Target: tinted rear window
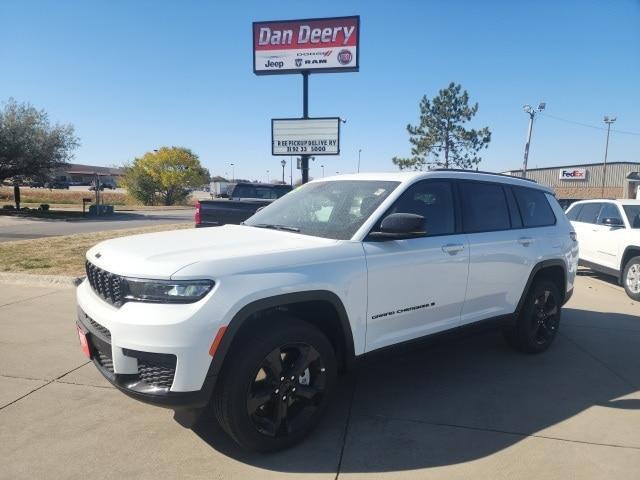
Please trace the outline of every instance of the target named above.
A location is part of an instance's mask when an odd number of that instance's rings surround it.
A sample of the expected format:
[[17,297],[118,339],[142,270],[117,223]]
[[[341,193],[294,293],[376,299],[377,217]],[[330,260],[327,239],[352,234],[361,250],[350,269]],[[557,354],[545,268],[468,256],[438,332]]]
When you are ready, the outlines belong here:
[[508,205],[504,190],[501,185],[488,183],[472,182],[461,182],[460,186],[462,193],[462,204],[464,228],[466,232],[480,232],[487,231],[506,230],[511,228]]
[[525,227],[538,227],[554,225],[556,223],[556,219],[546,197],[545,193],[539,190],[532,189],[528,188],[516,187],[514,191],[521,215],[523,223]]

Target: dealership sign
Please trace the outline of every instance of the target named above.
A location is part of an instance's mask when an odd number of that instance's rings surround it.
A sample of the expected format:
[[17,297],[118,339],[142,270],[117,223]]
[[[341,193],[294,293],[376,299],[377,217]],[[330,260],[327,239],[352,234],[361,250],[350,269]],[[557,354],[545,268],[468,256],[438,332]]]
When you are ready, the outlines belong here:
[[272,119],[272,155],[339,155],[340,118],[335,117],[327,118],[287,119]]
[[562,180],[586,180],[587,173],[587,169],[583,168],[573,168],[569,169],[560,169],[559,178]]
[[344,72],[357,71],[359,66],[359,16],[342,17],[302,20],[257,22],[253,22],[253,54],[255,74],[283,74],[307,72]]

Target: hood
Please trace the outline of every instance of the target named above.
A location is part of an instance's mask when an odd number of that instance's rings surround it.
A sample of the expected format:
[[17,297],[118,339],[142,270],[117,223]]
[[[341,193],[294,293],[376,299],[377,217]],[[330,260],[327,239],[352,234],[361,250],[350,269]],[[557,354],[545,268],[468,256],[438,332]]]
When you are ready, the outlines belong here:
[[327,239],[288,232],[236,225],[226,225],[218,227],[169,231],[122,237],[101,242],[88,251],[86,257],[90,262],[107,271],[120,275],[145,278],[168,279],[175,272],[189,265],[204,261],[227,260],[236,258],[257,257],[271,253],[316,248],[336,244],[337,240]]

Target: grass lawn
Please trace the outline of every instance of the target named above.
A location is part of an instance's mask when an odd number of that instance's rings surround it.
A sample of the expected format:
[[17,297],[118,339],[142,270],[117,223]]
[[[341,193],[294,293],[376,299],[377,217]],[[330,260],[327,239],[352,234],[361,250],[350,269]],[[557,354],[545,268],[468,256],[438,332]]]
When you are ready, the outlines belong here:
[[81,234],[0,243],[0,272],[18,272],[40,274],[80,276],[84,274],[84,264],[86,251],[99,242],[107,239],[144,233],[190,228],[194,226],[190,224],[177,224]]
[[[38,204],[73,204],[82,206],[82,198],[95,198],[95,193],[88,191],[67,190],[61,189],[54,189],[21,187],[21,203]],[[104,204],[120,205],[135,204],[138,203],[131,200],[125,193],[104,191],[101,194]],[[13,203],[14,200],[12,187],[0,187],[0,202]]]

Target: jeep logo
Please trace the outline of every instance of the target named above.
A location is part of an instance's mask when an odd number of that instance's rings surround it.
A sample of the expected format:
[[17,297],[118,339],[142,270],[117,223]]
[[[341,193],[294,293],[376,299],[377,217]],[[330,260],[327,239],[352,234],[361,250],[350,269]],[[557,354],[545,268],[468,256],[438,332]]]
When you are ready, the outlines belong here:
[[270,60],[266,60],[268,61],[264,64],[265,68],[281,68],[284,66],[284,62],[283,61],[279,61],[275,62]]

